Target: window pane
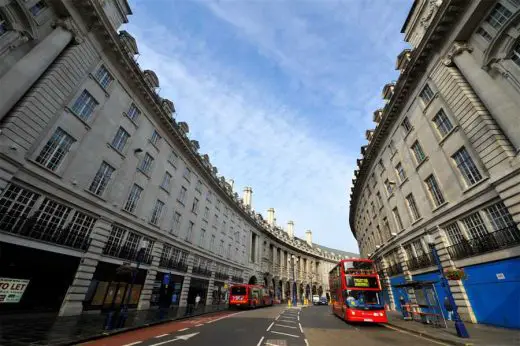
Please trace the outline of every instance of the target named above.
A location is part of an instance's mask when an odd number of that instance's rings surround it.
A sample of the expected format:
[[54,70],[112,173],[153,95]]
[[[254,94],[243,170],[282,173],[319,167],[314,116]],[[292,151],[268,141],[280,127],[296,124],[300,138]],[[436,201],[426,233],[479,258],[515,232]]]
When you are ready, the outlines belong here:
[[428,188],[428,190],[433,201],[435,206],[438,206],[442,204],[445,200],[436,180],[434,176],[430,175],[426,180],[426,184]]
[[433,119],[433,120],[440,135],[443,137],[445,136],[452,130],[453,126],[444,111],[441,109]]
[[73,138],[60,128],[58,128],[53,135],[46,144],[36,159],[36,161],[44,166],[49,169],[55,171],[59,166],[68,152],[71,146],[75,141]]
[[100,167],[93,180],[89,189],[93,193],[97,195],[102,195],[115,169],[105,162],[103,162]]
[[499,29],[507,20],[513,14],[506,7],[499,3],[497,3],[495,7],[490,14],[486,20],[490,25],[496,29]]
[[129,135],[122,127],[120,127],[114,138],[112,142],[112,146],[119,151],[122,152],[126,145]]
[[453,156],[453,158],[467,185],[470,186],[476,183],[482,179],[481,175],[466,149],[463,147],[457,152]]
[[98,105],[97,101],[93,98],[91,94],[85,90],[81,94],[77,99],[72,107],[74,114],[84,121],[88,121],[93,113],[94,108]]
[[515,223],[512,217],[503,202],[500,202],[490,207],[486,208],[486,212],[491,223],[495,231],[504,229],[515,226]]
[[113,80],[112,76],[110,74],[104,65],[102,65],[97,71],[95,77],[96,79],[103,88],[107,88]]
[[124,209],[130,212],[134,212],[137,205],[141,196],[143,189],[139,186],[135,184],[134,184],[131,190],[125,205]]
[[420,96],[423,100],[425,103],[429,103],[429,102],[433,97],[435,95],[427,83],[421,92],[420,95]]
[[484,236],[488,233],[487,230],[479,213],[477,212],[467,217],[462,220],[468,232],[472,239],[474,239],[479,238]]

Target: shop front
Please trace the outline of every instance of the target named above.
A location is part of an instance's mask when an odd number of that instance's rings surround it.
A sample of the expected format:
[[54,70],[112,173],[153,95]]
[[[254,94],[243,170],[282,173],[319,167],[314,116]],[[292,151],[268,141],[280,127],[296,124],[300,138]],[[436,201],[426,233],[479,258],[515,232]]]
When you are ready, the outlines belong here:
[[[107,311],[119,309],[124,303],[124,296],[128,301],[128,307],[133,308],[137,307],[142,288],[144,284],[147,271],[143,269],[136,270],[135,265],[119,265],[103,262],[99,262],[83,303],[84,310],[98,310]],[[130,293],[130,298],[127,297]]]
[[178,306],[179,304],[183,281],[184,281],[184,277],[180,275],[176,275],[171,273],[158,272],[154,282],[154,286],[153,286],[150,304],[151,306],[155,306],[163,308],[167,308],[173,306]]
[[79,264],[80,258],[67,255],[0,242],[0,314],[7,314],[17,312],[59,311],[61,305],[69,287],[72,283],[76,271]]
[[206,305],[206,299],[208,290],[209,282],[208,280],[196,278],[192,277],[190,283],[190,287],[189,287],[187,303],[190,305],[196,305],[196,299],[199,295],[200,300],[198,305]]
[[226,283],[219,281],[214,281],[214,286],[212,296],[212,304],[221,305],[219,304],[224,304],[228,301],[227,300],[228,287]]

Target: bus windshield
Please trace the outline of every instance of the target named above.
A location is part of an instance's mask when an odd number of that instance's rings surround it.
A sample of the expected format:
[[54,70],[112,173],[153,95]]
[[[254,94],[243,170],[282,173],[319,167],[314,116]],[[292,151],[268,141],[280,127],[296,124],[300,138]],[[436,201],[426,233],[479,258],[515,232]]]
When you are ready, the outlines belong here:
[[231,294],[234,295],[246,295],[246,287],[242,286],[236,286],[231,288]]
[[346,303],[349,308],[358,309],[378,310],[384,308],[382,302],[379,292],[374,291],[352,290],[346,290]]
[[374,267],[372,262],[358,261],[346,261],[348,262],[344,262],[344,268],[345,272],[352,271],[358,271],[375,272]]

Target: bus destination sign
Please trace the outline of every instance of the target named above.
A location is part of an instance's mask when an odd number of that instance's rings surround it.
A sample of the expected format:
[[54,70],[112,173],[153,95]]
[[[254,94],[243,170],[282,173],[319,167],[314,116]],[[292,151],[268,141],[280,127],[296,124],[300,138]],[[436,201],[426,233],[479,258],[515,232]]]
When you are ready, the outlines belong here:
[[347,275],[346,279],[347,283],[347,287],[354,288],[369,288],[373,289],[375,288],[379,288],[379,286],[378,281],[376,277],[358,277],[350,275]]

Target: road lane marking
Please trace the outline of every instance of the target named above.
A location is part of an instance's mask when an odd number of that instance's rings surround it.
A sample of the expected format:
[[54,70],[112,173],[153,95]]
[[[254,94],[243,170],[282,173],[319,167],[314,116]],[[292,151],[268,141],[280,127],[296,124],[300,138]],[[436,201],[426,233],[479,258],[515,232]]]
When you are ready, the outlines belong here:
[[298,327],[284,325],[280,324],[276,324],[275,326],[277,326],[289,328],[295,329]]
[[226,315],[222,317],[218,318],[217,319],[206,322],[206,324],[212,323],[229,317],[239,314],[241,314],[245,311],[240,311],[242,312],[238,312]]
[[137,341],[135,342],[123,345],[124,346],[131,346],[136,345],[142,343],[142,341]]
[[269,326],[266,331],[269,331],[272,327],[274,324],[274,322],[272,322]]
[[274,319],[277,320],[280,318],[280,315],[279,315]]
[[297,322],[289,320],[280,319],[279,321],[285,322],[288,323],[297,323]]
[[156,336],[153,338],[160,338],[170,335],[168,334],[164,334]]
[[297,335],[290,334],[281,332],[273,331],[269,331],[272,333],[283,335],[290,336],[295,338],[299,338],[299,336]]
[[306,346],[309,346],[308,340],[307,339],[303,340],[305,341]]
[[199,324],[195,325],[195,327],[199,327],[204,325],[202,324]]
[[177,331],[182,332],[187,330],[190,328],[184,328]]
[[300,316],[298,314],[297,320],[300,321]]
[[262,336],[260,340],[257,344],[257,346],[260,346],[263,340],[264,340],[264,336]]
[[299,324],[299,326],[301,333],[304,333],[302,327],[301,323],[297,323]]

